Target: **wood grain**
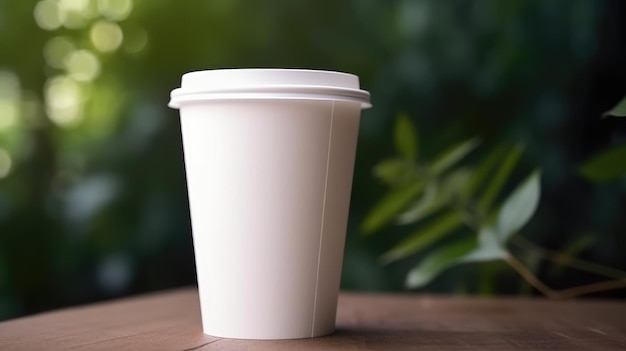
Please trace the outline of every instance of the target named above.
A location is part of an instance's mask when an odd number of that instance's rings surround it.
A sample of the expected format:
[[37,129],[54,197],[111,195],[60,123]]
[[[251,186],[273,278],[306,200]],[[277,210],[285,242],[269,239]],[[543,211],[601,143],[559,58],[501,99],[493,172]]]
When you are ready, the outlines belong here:
[[51,312],[0,323],[0,350],[56,350],[60,349],[93,350],[231,350],[435,350],[626,350],[626,303],[613,301],[568,301],[562,302],[513,298],[486,299],[432,296],[341,294],[339,301],[336,333],[330,336],[312,339],[276,341],[259,341],[224,339],[204,335],[201,331],[197,291],[194,287],[178,290]]

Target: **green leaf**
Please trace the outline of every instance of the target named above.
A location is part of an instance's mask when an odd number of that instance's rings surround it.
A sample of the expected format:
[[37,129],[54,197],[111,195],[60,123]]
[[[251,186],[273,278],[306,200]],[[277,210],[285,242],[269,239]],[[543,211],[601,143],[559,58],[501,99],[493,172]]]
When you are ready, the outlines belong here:
[[418,288],[424,286],[432,281],[438,275],[450,267],[459,263],[462,257],[476,247],[476,240],[472,237],[468,237],[458,241],[444,246],[434,251],[425,257],[419,264],[409,271],[406,277],[405,284],[408,288]]
[[613,116],[618,117],[626,117],[626,97],[623,97],[621,101],[610,110],[604,113],[603,117]]
[[430,183],[426,188],[423,195],[412,205],[405,211],[398,216],[397,221],[398,224],[407,224],[416,222],[433,213],[442,207],[444,203],[442,200],[441,191],[435,183]]
[[442,238],[454,230],[460,227],[463,223],[462,216],[456,212],[451,212],[443,215],[434,220],[423,228],[421,228],[413,233],[408,237],[382,256],[380,260],[384,263],[389,263],[408,256],[420,251],[429,245]]
[[447,203],[465,204],[469,198],[469,194],[468,189],[472,174],[470,170],[466,168],[461,168],[453,171],[443,179],[441,189],[441,195]]
[[478,203],[478,208],[480,212],[484,214],[488,213],[493,202],[497,197],[520,158],[524,148],[520,145],[513,147],[502,162],[496,172],[496,173],[489,183]]
[[409,116],[406,114],[400,114],[396,120],[393,139],[396,150],[399,155],[408,160],[415,161],[418,155],[418,134],[417,130],[411,121]]
[[401,159],[388,159],[380,162],[374,167],[373,172],[374,176],[376,177],[386,184],[393,187],[404,186],[416,180],[417,174],[415,165],[409,161]]
[[464,204],[468,199],[467,192],[467,187],[470,177],[470,171],[466,169],[458,169],[444,177],[440,183],[434,180],[428,184],[422,197],[421,197],[405,211],[397,217],[397,224],[407,224],[416,222],[440,210],[451,203],[460,203]]
[[[475,237],[470,237],[464,238],[450,244],[443,246],[426,256],[419,264],[409,271],[404,284],[409,288],[417,288],[422,287],[431,282],[434,278],[447,269],[455,265],[476,262],[485,262],[503,259],[507,252],[501,248],[495,235],[492,232],[485,234],[479,234],[479,239],[478,244]],[[494,239],[490,239],[490,234]],[[489,232],[489,230],[484,231]]]
[[497,233],[501,242],[505,243],[510,237],[516,233],[531,219],[537,208],[540,196],[540,171],[535,171],[522,182],[504,202],[498,212],[496,228]]
[[437,156],[431,165],[430,169],[433,175],[437,175],[444,172],[456,164],[469,154],[473,150],[478,146],[479,142],[478,138],[473,138],[468,140],[454,146],[445,151],[441,155]]
[[472,196],[481,186],[496,166],[499,159],[503,158],[506,153],[506,148],[502,146],[498,146],[491,151],[489,153],[479,164],[471,173],[471,178],[468,185],[467,194],[468,196]]
[[392,190],[378,202],[366,217],[361,228],[364,234],[369,234],[381,228],[395,217],[402,211],[418,196],[424,191],[424,182],[416,182],[406,187]]
[[602,183],[612,181],[626,174],[626,145],[622,145],[605,151],[595,156],[583,164],[579,169],[579,173],[589,180],[595,182]]
[[477,248],[463,257],[460,261],[465,262],[492,261],[492,260],[503,259],[506,255],[506,250],[500,241],[495,231],[492,227],[486,226],[481,228],[478,235],[478,240],[479,244]]

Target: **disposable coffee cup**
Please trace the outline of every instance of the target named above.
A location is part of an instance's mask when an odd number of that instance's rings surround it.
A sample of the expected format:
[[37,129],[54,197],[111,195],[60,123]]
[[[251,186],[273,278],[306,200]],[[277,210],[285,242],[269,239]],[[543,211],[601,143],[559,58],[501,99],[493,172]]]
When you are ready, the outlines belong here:
[[279,69],[234,69],[191,72],[183,75],[181,87],[172,91],[169,107],[179,108],[203,329],[206,334],[220,337],[250,339],[288,339],[321,336],[334,331],[359,122],[361,109],[370,107],[368,92],[359,89],[358,77],[350,74],[326,71]]

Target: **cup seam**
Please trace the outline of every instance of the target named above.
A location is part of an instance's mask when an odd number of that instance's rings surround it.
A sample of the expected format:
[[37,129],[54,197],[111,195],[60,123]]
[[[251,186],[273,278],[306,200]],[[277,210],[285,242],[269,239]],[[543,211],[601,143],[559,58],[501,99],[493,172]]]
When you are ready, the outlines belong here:
[[314,337],[316,320],[317,304],[319,285],[319,279],[321,260],[321,255],[324,231],[324,226],[326,206],[329,172],[330,161],[332,141],[332,136],[334,120],[335,101],[332,101],[329,134],[326,171],[322,209],[321,223],[320,228],[320,236],[318,248],[318,257],[315,289],[311,328],[311,337]]

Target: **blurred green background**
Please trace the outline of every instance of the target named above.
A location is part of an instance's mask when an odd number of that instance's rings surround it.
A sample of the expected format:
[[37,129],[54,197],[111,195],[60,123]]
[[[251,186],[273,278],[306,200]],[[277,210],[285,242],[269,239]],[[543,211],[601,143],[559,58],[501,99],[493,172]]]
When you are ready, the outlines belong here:
[[[170,90],[178,86],[183,72],[213,68],[268,67],[330,69],[358,74],[363,88],[371,91],[374,108],[363,113],[356,165],[342,285],[343,289],[367,291],[401,291],[406,272],[420,257],[384,266],[377,259],[407,231],[392,225],[374,237],[359,234],[360,222],[386,189],[372,176],[371,169],[378,161],[393,154],[391,136],[395,116],[401,111],[408,113],[421,131],[422,154],[431,155],[455,142],[477,135],[489,146],[503,141],[526,143],[523,169],[543,168],[542,197],[537,215],[524,231],[525,236],[546,247],[557,249],[582,236],[593,238],[579,256],[615,268],[626,269],[626,179],[602,185],[590,183],[575,171],[590,156],[626,141],[624,118],[600,119],[626,92],[626,3],[618,0],[523,0],[429,1],[425,0],[263,1],[213,0],[179,2],[138,0],[0,0],[0,320],[48,309],[195,283],[195,276],[178,115],[178,111],[166,108]],[[437,279],[425,291],[482,294],[517,294],[522,290],[518,277],[499,263],[454,268]],[[568,270],[554,276],[538,265],[537,274],[555,288],[595,282],[597,277]],[[601,296],[625,297],[624,291],[610,291]]]

